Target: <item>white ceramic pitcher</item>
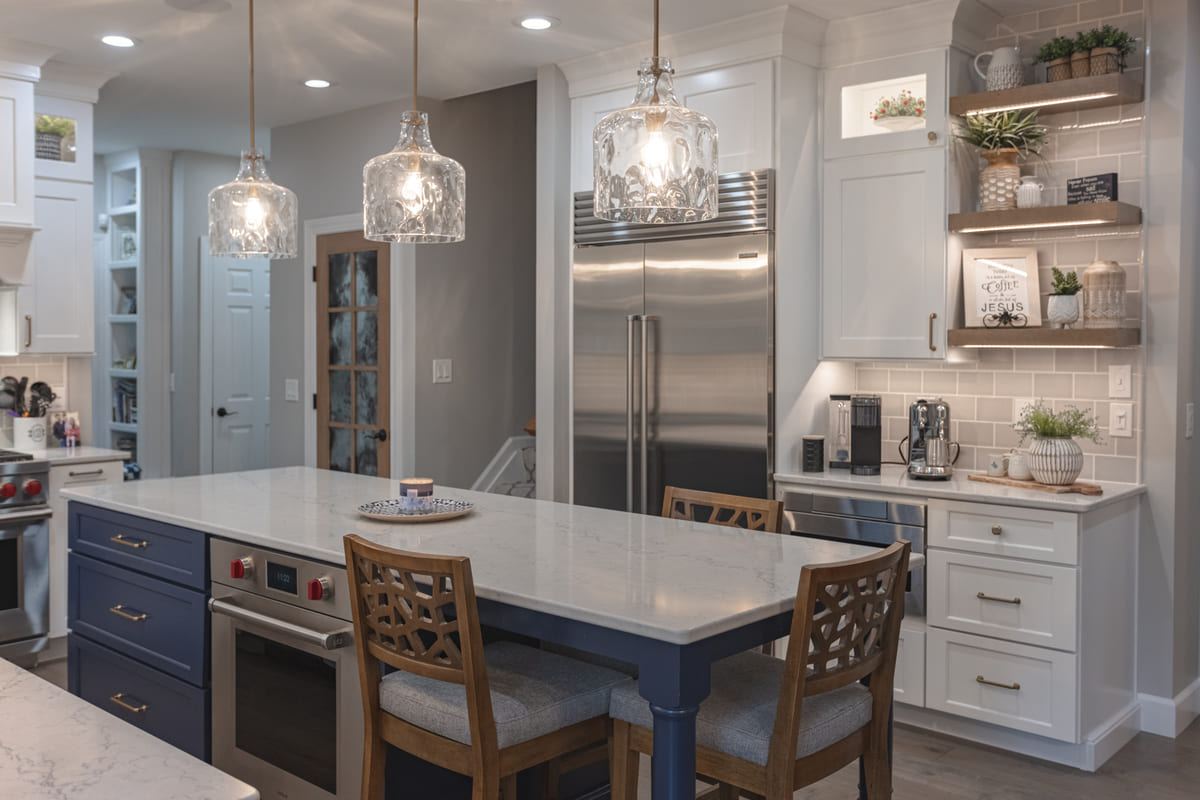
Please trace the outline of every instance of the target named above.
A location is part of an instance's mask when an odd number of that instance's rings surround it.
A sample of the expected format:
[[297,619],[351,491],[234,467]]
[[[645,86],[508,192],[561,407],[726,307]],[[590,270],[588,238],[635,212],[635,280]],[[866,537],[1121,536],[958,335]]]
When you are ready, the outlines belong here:
[[[986,51],[977,55],[974,61],[974,67],[977,72],[986,82],[988,92],[1019,87],[1024,84],[1024,70],[1021,60],[1020,52],[1018,47],[1001,47],[991,51]],[[980,60],[986,57],[990,59],[985,73],[980,65]]]

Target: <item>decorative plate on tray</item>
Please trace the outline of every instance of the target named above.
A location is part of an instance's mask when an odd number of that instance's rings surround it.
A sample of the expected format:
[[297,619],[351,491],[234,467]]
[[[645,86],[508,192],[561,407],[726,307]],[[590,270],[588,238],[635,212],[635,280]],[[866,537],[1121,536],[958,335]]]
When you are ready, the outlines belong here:
[[418,523],[450,519],[467,515],[473,511],[474,505],[469,502],[444,498],[433,498],[431,507],[427,510],[410,510],[403,507],[400,497],[366,503],[358,507],[358,512],[368,518],[381,521],[401,523]]

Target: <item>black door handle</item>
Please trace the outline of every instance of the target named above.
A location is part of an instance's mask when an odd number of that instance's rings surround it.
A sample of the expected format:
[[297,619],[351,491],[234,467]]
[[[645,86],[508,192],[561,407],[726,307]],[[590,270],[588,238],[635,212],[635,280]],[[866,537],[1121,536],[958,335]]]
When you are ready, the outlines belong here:
[[371,438],[373,438],[380,442],[386,442],[388,437],[386,429],[380,429],[375,432],[367,435]]
[[236,415],[240,412],[231,412],[227,411],[224,407],[219,407],[216,412],[217,416],[222,417]]

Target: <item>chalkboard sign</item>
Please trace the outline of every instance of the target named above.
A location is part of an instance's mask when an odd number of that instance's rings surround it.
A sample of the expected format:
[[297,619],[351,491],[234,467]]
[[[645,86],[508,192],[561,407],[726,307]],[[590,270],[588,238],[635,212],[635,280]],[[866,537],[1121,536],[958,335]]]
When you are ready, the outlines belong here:
[[1118,201],[1118,188],[1117,173],[1105,173],[1105,174],[1069,179],[1067,183],[1067,201],[1068,205]]
[[989,248],[963,250],[963,273],[965,325],[969,327],[1037,327],[1041,325],[1041,309],[1039,288],[1037,248]]

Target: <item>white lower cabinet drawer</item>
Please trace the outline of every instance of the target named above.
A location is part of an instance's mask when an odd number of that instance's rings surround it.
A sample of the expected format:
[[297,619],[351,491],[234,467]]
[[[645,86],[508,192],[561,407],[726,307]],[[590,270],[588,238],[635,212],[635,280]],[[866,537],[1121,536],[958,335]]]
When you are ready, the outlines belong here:
[[927,633],[927,669],[926,704],[928,708],[1063,741],[1077,742],[1077,656],[1071,654],[929,627]]
[[927,531],[928,545],[981,553],[1073,565],[1078,563],[1079,515],[1074,513],[956,501],[930,500],[927,512]]
[[923,628],[911,627],[906,623],[902,623],[900,634],[894,682],[894,701],[920,707],[925,707],[925,659],[926,635]]
[[927,550],[927,612],[929,624],[958,631],[987,635],[1024,643],[1072,651],[1077,650],[1077,569],[1070,567],[935,549]]

